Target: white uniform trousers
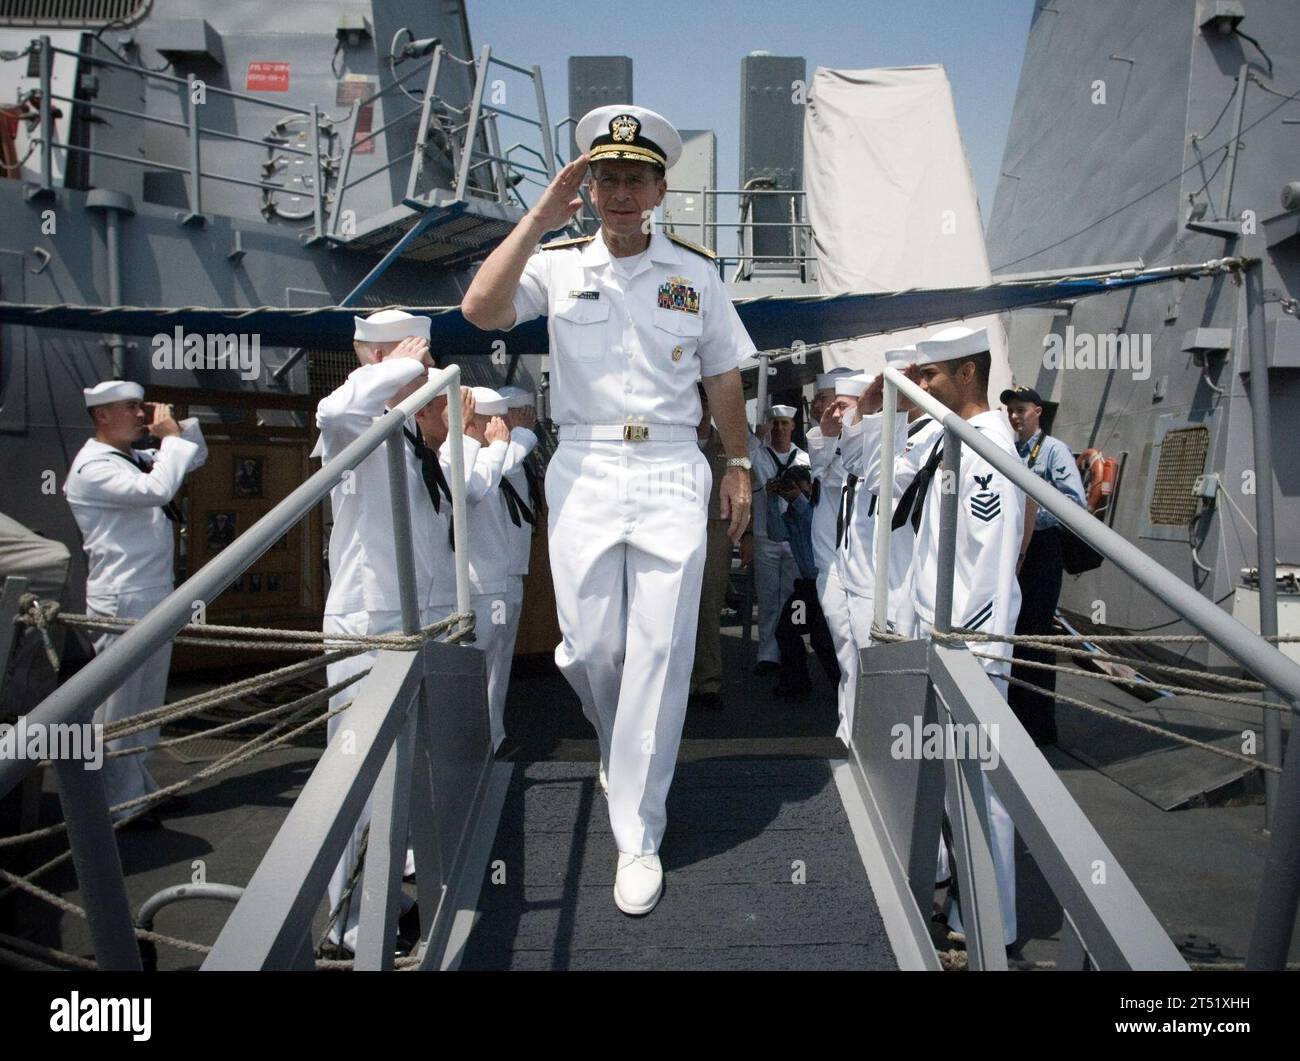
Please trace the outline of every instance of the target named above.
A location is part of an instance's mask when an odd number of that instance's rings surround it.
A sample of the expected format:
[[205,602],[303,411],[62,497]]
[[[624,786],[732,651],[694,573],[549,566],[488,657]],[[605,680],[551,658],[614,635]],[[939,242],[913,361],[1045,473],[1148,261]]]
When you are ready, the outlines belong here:
[[[758,639],[757,660],[780,663],[780,655],[776,632],[782,610],[793,591],[797,568],[788,544],[755,536],[754,550],[755,589],[758,608]],[[769,503],[775,503],[775,499],[769,499]]]
[[504,715],[513,660],[514,648],[519,626],[523,595],[523,578],[519,575],[510,575],[509,583],[501,598],[504,603],[505,623],[492,637],[492,656],[488,661],[488,694],[492,737],[494,748],[499,748],[505,736]]
[[[172,645],[169,641],[136,669],[94,713],[94,722],[108,725],[161,706],[165,700]],[[109,807],[158,791],[159,786],[147,768],[148,752],[109,757],[113,750],[156,746],[160,729],[154,727],[107,743],[101,768]],[[165,586],[137,592],[87,596],[87,612],[92,616],[141,619],[172,591]],[[96,655],[106,651],[121,635],[104,632],[93,641]],[[144,805],[138,804],[112,815],[118,820],[140,813]]]
[[504,712],[509,673],[509,663],[506,650],[511,605],[508,591],[471,595],[471,604],[475,614],[475,647],[483,651],[485,659],[490,728],[494,751],[499,748],[504,739]]
[[706,507],[711,485],[711,466],[694,442],[561,442],[549,464],[545,484],[549,515],[549,550],[562,643],[555,650],[556,663],[579,697],[584,713],[595,727],[607,772],[610,821],[619,852],[656,854],[666,826],[666,806],[686,712],[706,548]]
[[837,737],[848,745],[851,739],[856,698],[857,677],[859,668],[858,648],[854,640],[850,619],[849,601],[834,564],[819,572],[817,580],[818,598],[830,631],[840,669],[840,678],[837,691],[838,719]]
[[[1005,945],[1010,946],[1017,938],[1015,874],[1015,827],[1010,816],[986,776],[982,777],[990,832],[990,844],[998,887]],[[1005,699],[1008,685],[1005,679],[1009,669],[1009,661],[985,659],[980,661],[1000,695]],[[946,847],[941,838],[936,880],[944,880],[951,872]],[[951,903],[948,919],[949,926],[955,931],[964,932],[959,906]],[[925,637],[928,626],[918,618],[914,618],[913,637]],[[1009,658],[1010,645],[981,646],[980,651],[1006,652]]]
[[[401,611],[363,612],[342,614],[326,614],[323,619],[323,632],[357,635],[401,632]],[[368,799],[329,883],[328,894],[331,911],[338,906],[359,858],[362,838],[371,818],[372,796]],[[342,942],[355,953],[362,894],[360,878],[351,895],[345,924],[341,921],[335,923],[329,934],[330,941],[338,943],[342,931]],[[326,669],[326,685],[333,685],[373,666],[379,654],[377,648],[328,665]],[[331,711],[355,699],[367,679],[363,679],[332,695],[329,705]],[[330,717],[327,723],[327,741],[332,743],[337,733],[346,727],[347,710]],[[429,625],[447,612],[429,609],[421,612],[420,625]],[[406,871],[413,871],[413,859],[408,851]],[[327,650],[343,646],[326,642]]]

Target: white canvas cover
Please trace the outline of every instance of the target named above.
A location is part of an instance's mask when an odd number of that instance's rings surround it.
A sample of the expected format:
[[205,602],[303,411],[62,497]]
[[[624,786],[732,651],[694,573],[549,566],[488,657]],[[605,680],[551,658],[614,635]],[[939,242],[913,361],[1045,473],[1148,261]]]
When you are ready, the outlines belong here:
[[70,551],[62,543],[42,537],[10,517],[0,513],[0,584],[6,576],[23,576],[29,579],[28,590],[45,599],[59,599],[65,586],[70,560]]
[[[804,181],[821,291],[828,294],[987,285],[992,280],[975,188],[961,140],[948,79],[941,65],[867,70],[816,69],[810,86],[804,126]],[[884,350],[915,343],[947,323],[905,330],[832,346],[822,355],[827,369],[842,365],[877,372],[884,366]],[[991,405],[1010,381],[1005,333],[998,316],[963,320],[968,327],[989,327],[992,344]]]

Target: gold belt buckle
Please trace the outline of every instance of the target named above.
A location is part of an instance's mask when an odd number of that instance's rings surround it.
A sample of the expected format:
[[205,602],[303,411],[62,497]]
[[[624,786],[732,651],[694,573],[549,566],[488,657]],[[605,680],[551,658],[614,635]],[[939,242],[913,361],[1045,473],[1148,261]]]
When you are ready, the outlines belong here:
[[624,428],[623,439],[626,441],[644,441],[649,439],[649,432],[648,425],[640,424],[626,424]]

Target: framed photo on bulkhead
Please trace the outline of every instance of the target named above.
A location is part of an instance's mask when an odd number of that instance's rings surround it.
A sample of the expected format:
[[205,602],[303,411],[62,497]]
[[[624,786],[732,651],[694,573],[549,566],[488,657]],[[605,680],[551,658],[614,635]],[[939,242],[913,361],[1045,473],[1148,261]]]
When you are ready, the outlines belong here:
[[237,498],[260,498],[264,496],[264,458],[235,455],[234,460],[234,477],[233,496]]
[[237,514],[232,511],[209,511],[206,515],[206,545],[209,553],[219,552],[227,546],[232,543],[237,534]]

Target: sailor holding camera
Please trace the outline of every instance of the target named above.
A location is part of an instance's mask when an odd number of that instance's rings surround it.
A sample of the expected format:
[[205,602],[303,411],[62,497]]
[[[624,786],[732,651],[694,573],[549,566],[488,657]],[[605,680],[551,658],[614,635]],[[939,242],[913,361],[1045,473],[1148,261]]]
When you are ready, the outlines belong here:
[[[63,491],[80,530],[88,564],[86,592],[87,612],[93,616],[139,620],[174,590],[174,526],[184,521],[174,499],[186,474],[206,462],[207,450],[197,419],[175,420],[170,405],[144,403],[144,387],[132,381],[105,381],[82,391],[95,432],[75,457]],[[168,642],[131,674],[94,714],[96,723],[111,724],[163,705],[172,647]],[[110,808],[143,797],[159,789],[146,764],[146,753],[106,757],[102,769]],[[156,828],[161,824],[155,813],[137,805],[114,811],[115,820],[133,819],[128,828]],[[108,751],[156,745],[159,733],[156,727],[108,742]],[[94,641],[95,653],[102,653],[121,635],[105,632]],[[150,436],[160,441],[157,449],[135,449],[135,444]]]

